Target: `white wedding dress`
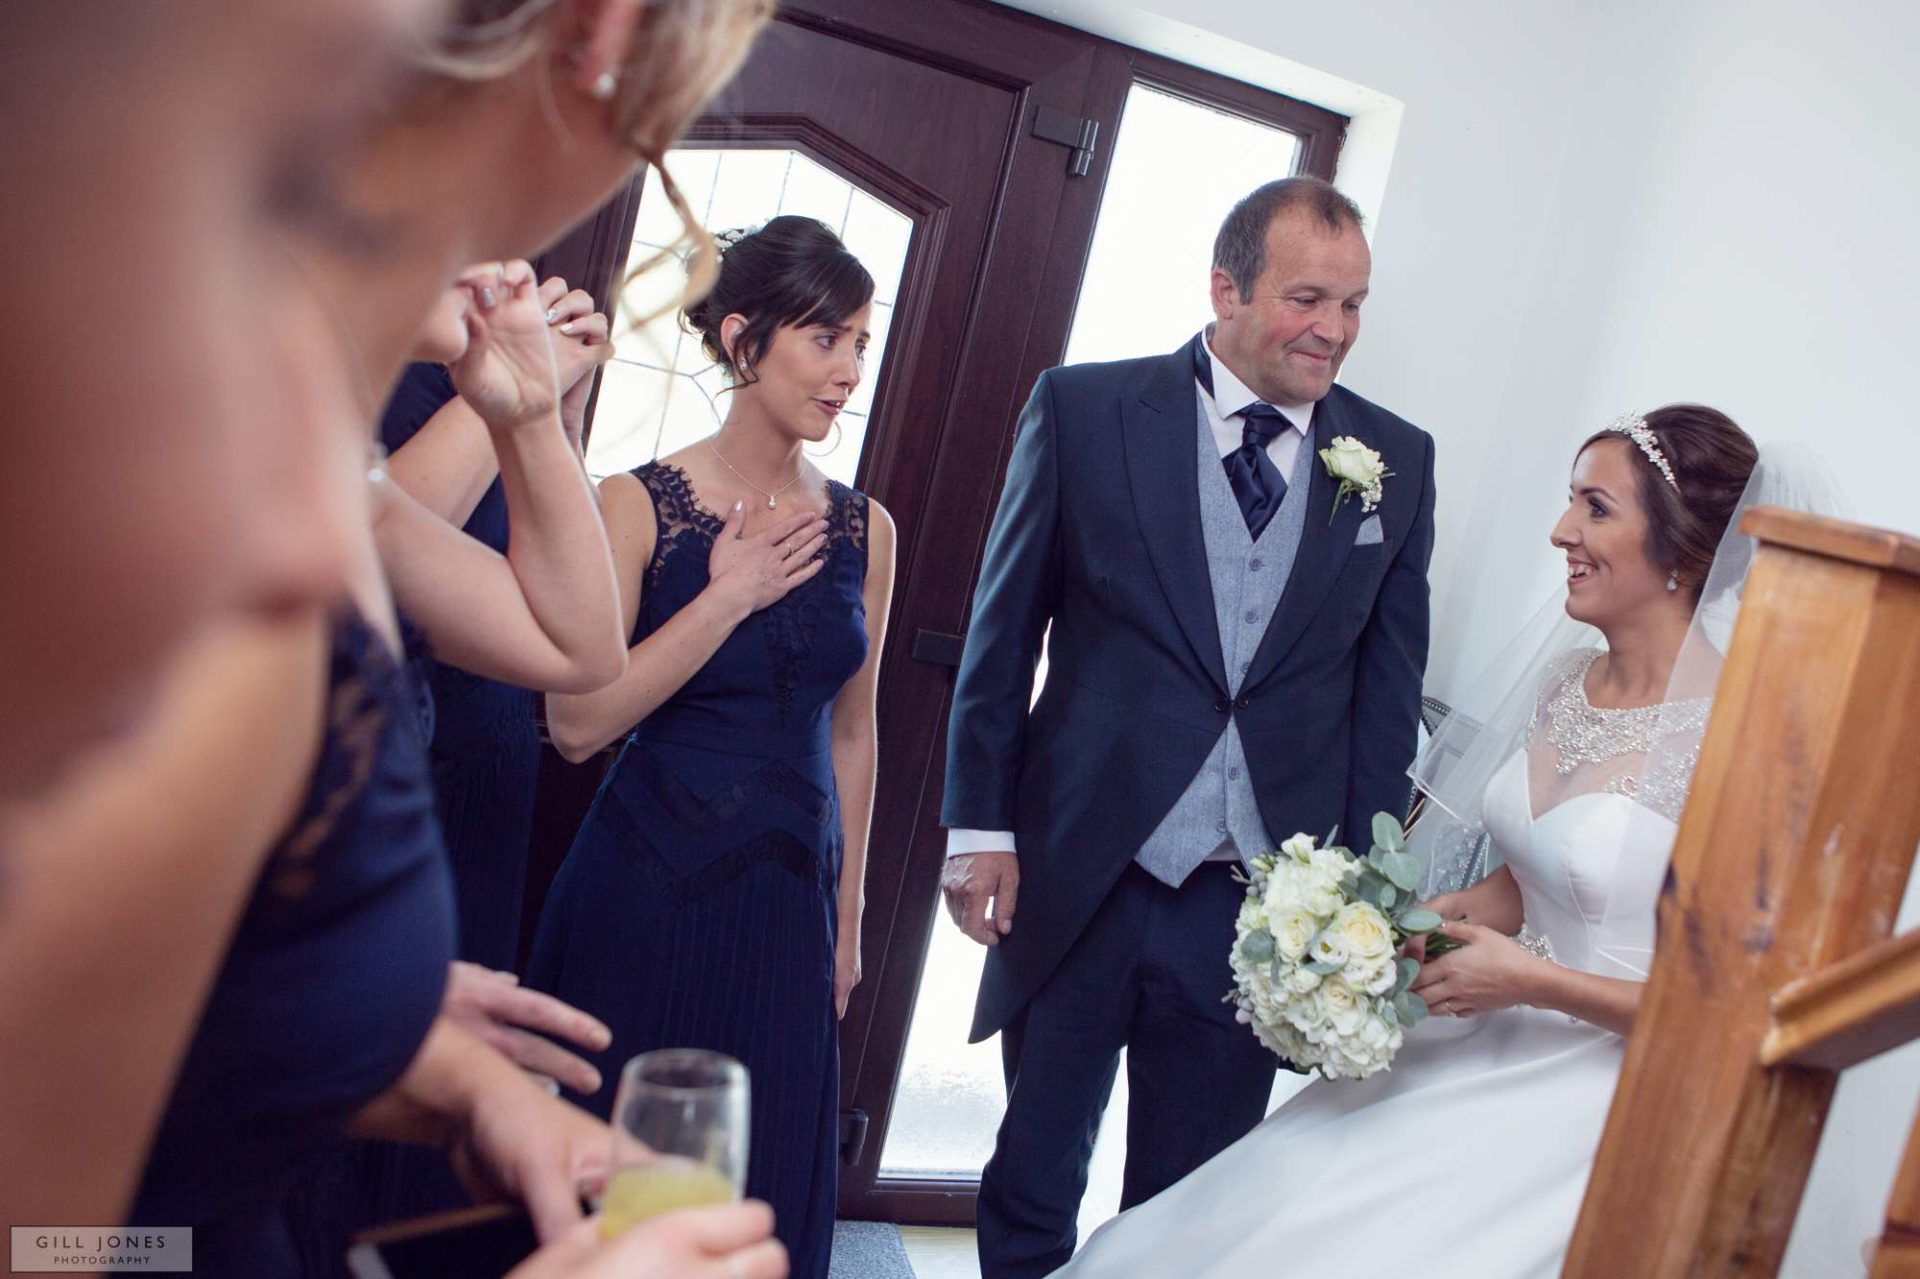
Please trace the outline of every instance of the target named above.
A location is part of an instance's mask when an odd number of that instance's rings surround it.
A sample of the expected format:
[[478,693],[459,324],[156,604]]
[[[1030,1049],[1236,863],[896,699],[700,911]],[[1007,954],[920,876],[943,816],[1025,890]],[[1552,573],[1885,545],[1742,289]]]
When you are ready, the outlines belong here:
[[[1624,1038],[1558,1012],[1519,1007],[1470,1018],[1431,1017],[1410,1032],[1391,1069],[1360,1082],[1316,1080],[1239,1141],[1164,1193],[1103,1225],[1058,1277],[1065,1279],[1280,1279],[1406,1272],[1439,1279],[1547,1279],[1560,1273],[1621,1067]],[[1522,890],[1527,928],[1549,940],[1558,963],[1591,971],[1588,921],[1600,919],[1624,841],[1673,841],[1675,824],[1616,793],[1579,794],[1536,816],[1531,815],[1525,753],[1515,754],[1488,785],[1484,810],[1488,830]],[[1809,1279],[1861,1274],[1857,1240],[1845,1250],[1824,1249],[1821,1265],[1781,1271]]]

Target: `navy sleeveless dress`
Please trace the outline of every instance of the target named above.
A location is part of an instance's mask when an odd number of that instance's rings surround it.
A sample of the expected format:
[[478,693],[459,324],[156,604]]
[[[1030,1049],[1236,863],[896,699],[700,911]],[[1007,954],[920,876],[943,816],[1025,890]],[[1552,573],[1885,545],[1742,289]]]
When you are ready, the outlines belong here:
[[132,1224],[193,1226],[195,1274],[253,1278],[299,1274],[300,1262],[286,1216],[287,1201],[306,1166],[332,1156],[351,1117],[404,1073],[438,1013],[454,946],[454,908],[428,779],[420,689],[411,672],[358,617],[345,617],[335,626],[324,736],[312,784],[296,823],[263,867],[193,1037],[156,1136],[131,1215]]
[[[597,1096],[576,1099],[604,1117],[610,1112],[621,1064],[637,1053],[664,1047],[702,1047],[738,1057],[750,1071],[752,1129],[747,1192],[772,1204],[795,1279],[826,1279],[837,1188],[839,1060],[833,977],[842,832],[830,747],[832,703],[865,659],[866,497],[830,483],[825,567],[809,581],[746,620],[682,689],[632,731],[604,781],[546,900],[525,980],[602,1018],[613,1031],[612,1046],[594,1060],[608,1082]],[[660,627],[707,586],[709,552],[723,521],[698,504],[683,471],[651,462],[633,472],[649,491],[657,513],[657,545],[646,573],[634,643]]]
[[[433,715],[429,752],[434,801],[451,869],[460,958],[499,970],[514,969],[521,939],[522,908],[535,805],[541,746],[534,692],[424,657],[417,660],[424,687],[430,691]],[[333,1165],[312,1169],[295,1204],[296,1229],[309,1279],[345,1279],[347,1272],[337,1239],[373,1226],[470,1205],[470,1197],[456,1180],[443,1150],[399,1143],[359,1141]],[[406,445],[458,393],[443,365],[417,361],[408,367],[390,398],[380,424],[382,442],[392,452]],[[505,553],[510,535],[503,485],[496,477],[464,523],[462,531],[496,551]]]
[[[459,934],[459,957],[499,970],[513,970],[520,944],[523,897],[541,751],[534,692],[430,660],[426,671],[436,715],[429,749],[436,804],[452,869]],[[443,366],[416,362],[404,374],[382,416],[381,435],[388,450],[399,450],[457,393]],[[463,532],[502,554],[508,546],[508,515],[502,483],[496,478],[463,525]]]

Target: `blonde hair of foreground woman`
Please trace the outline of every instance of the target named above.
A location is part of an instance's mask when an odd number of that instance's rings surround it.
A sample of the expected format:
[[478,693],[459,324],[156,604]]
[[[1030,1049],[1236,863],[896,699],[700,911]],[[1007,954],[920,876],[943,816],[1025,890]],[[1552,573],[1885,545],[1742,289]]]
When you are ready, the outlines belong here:
[[[756,36],[774,15],[774,0],[651,0],[639,4],[631,43],[611,81],[616,130],[660,176],[663,194],[682,221],[682,241],[633,267],[634,276],[690,248],[691,275],[683,297],[661,309],[670,310],[705,296],[718,270],[710,234],[698,220],[665,165],[665,153],[717,89],[733,78]],[[428,64],[454,79],[489,76],[538,51],[537,27],[561,0],[462,0],[455,23]],[[595,76],[594,92],[604,92],[608,70],[599,61],[583,61],[583,74]],[[583,60],[594,52],[583,48]]]
[[[0,381],[8,392],[8,464],[0,478],[0,579],[15,616],[0,632],[0,808],[51,788],[80,753],[137,725],[155,706],[160,669],[208,621],[305,605],[339,593],[349,557],[343,531],[358,517],[358,451],[340,449],[341,391],[370,419],[432,302],[470,261],[528,255],[549,244],[631,174],[637,158],[654,164],[771,16],[770,0],[336,0],[180,0],[162,7],[105,0],[7,0],[0,10],[0,236],[31,248],[0,267]],[[367,289],[385,344],[338,312],[302,306],[297,257],[315,241],[365,240],[335,177],[394,112],[397,69],[415,66],[400,127],[451,93],[465,96],[534,68],[527,111],[543,128],[536,142],[563,162],[599,135],[621,146],[597,186],[562,180],[534,216],[502,219],[480,252],[398,241],[377,266],[419,260],[426,274],[410,292]],[[577,100],[604,81],[612,96],[591,100],[602,122],[585,119]],[[694,244],[704,240],[677,191],[667,187]],[[336,346],[353,351],[361,368],[340,381]],[[495,172],[496,199],[512,200],[517,173]]]
[[353,232],[313,257],[315,286],[352,356],[367,416],[372,417],[403,362],[417,327],[448,284],[472,263],[532,256],[564,235],[624,186],[643,163],[661,171],[663,192],[684,226],[680,249],[693,248],[690,297],[705,292],[714,267],[710,240],[663,166],[667,149],[709,98],[738,68],[753,38],[772,16],[772,0],[462,0],[437,39],[418,59],[416,77],[384,126],[339,176],[336,200]]
[[[362,393],[383,387],[406,355],[415,329],[452,275],[473,258],[526,252],[556,237],[626,179],[639,159],[654,159],[740,55],[769,10],[765,0],[560,1],[556,3],[466,6],[429,61],[464,78],[415,83],[346,183],[326,193],[353,224],[387,238],[378,248],[341,249],[356,236],[337,234],[315,258],[360,262],[365,271],[309,271],[340,286],[326,312],[363,374]],[[37,1034],[9,1036],[26,1057],[0,1062],[9,1098],[78,1104],[16,1110],[7,1125],[38,1192],[66,1189],[122,1202],[181,1050],[264,845],[232,810],[213,801],[223,789],[241,810],[275,803],[235,780],[285,754],[220,740],[192,754],[211,766],[221,745],[235,745],[236,768],[180,768],[181,792],[215,829],[192,837],[152,804],[132,802],[125,775],[76,804],[64,829],[57,810],[22,847],[15,903],[36,905],[12,936],[37,963],[4,966],[23,983],[54,998],[58,1014],[32,1018]],[[289,668],[297,683],[319,667],[309,641],[295,636],[287,661],[274,662],[255,642],[244,656],[188,666],[230,695],[236,675],[284,691]],[[162,717],[153,737],[232,736],[235,719],[201,712],[224,703],[178,691],[168,698],[185,724]],[[127,907],[157,882],[193,886],[177,912],[133,911]],[[518,125],[517,151],[488,150],[487,124]],[[299,732],[314,716],[305,708],[250,727]],[[459,118],[477,103],[491,104],[461,127],[432,127],[440,108]],[[140,783],[148,794],[175,751],[141,747],[158,763]],[[451,152],[452,167],[396,163],[437,148]],[[462,174],[459,162],[504,156],[522,163]],[[81,1141],[72,1117],[89,1112],[108,1122],[88,1123]],[[86,856],[28,855],[30,842],[43,854],[61,846]],[[97,930],[101,918],[126,919],[126,930]],[[89,945],[36,944],[86,934]],[[433,179],[449,175],[466,181],[437,189]],[[53,1215],[66,1219],[77,1204],[68,1198]],[[37,1001],[0,1000],[24,1013]],[[521,114],[531,108],[543,135]]]

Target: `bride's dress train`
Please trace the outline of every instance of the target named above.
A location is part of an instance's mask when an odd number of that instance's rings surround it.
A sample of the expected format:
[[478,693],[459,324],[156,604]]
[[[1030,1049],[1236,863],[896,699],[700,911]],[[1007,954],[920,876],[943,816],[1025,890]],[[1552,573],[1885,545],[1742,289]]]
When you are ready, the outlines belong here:
[[[1244,1138],[1181,1182],[1101,1228],[1060,1275],[1063,1279],[1279,1279],[1404,1272],[1441,1279],[1545,1279],[1559,1275],[1621,1068],[1624,1038],[1557,1012],[1518,1007],[1466,1019],[1430,1018],[1411,1032],[1391,1069],[1362,1082],[1315,1081]],[[1579,794],[1536,816],[1531,813],[1525,753],[1516,753],[1489,783],[1485,822],[1522,891],[1528,929],[1548,939],[1558,963],[1593,971],[1588,921],[1600,920],[1621,850],[1673,842],[1675,824],[1619,794]],[[1844,1251],[1825,1250],[1822,1268],[1781,1271],[1810,1279],[1859,1273],[1856,1243]]]

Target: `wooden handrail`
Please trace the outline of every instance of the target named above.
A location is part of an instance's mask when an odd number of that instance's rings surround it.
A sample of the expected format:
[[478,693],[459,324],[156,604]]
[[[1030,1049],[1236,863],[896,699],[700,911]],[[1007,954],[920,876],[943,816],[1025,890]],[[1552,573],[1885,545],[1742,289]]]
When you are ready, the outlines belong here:
[[1825,969],[1787,984],[1772,999],[1773,1024],[1761,1046],[1760,1059],[1765,1066],[1787,1065],[1841,1070],[1920,1037],[1920,933],[1919,929],[1870,947]]
[[1741,530],[1767,544],[1871,568],[1884,569],[1907,576],[1920,576],[1920,537],[1853,524],[1805,512],[1763,507],[1751,510],[1742,520]]

